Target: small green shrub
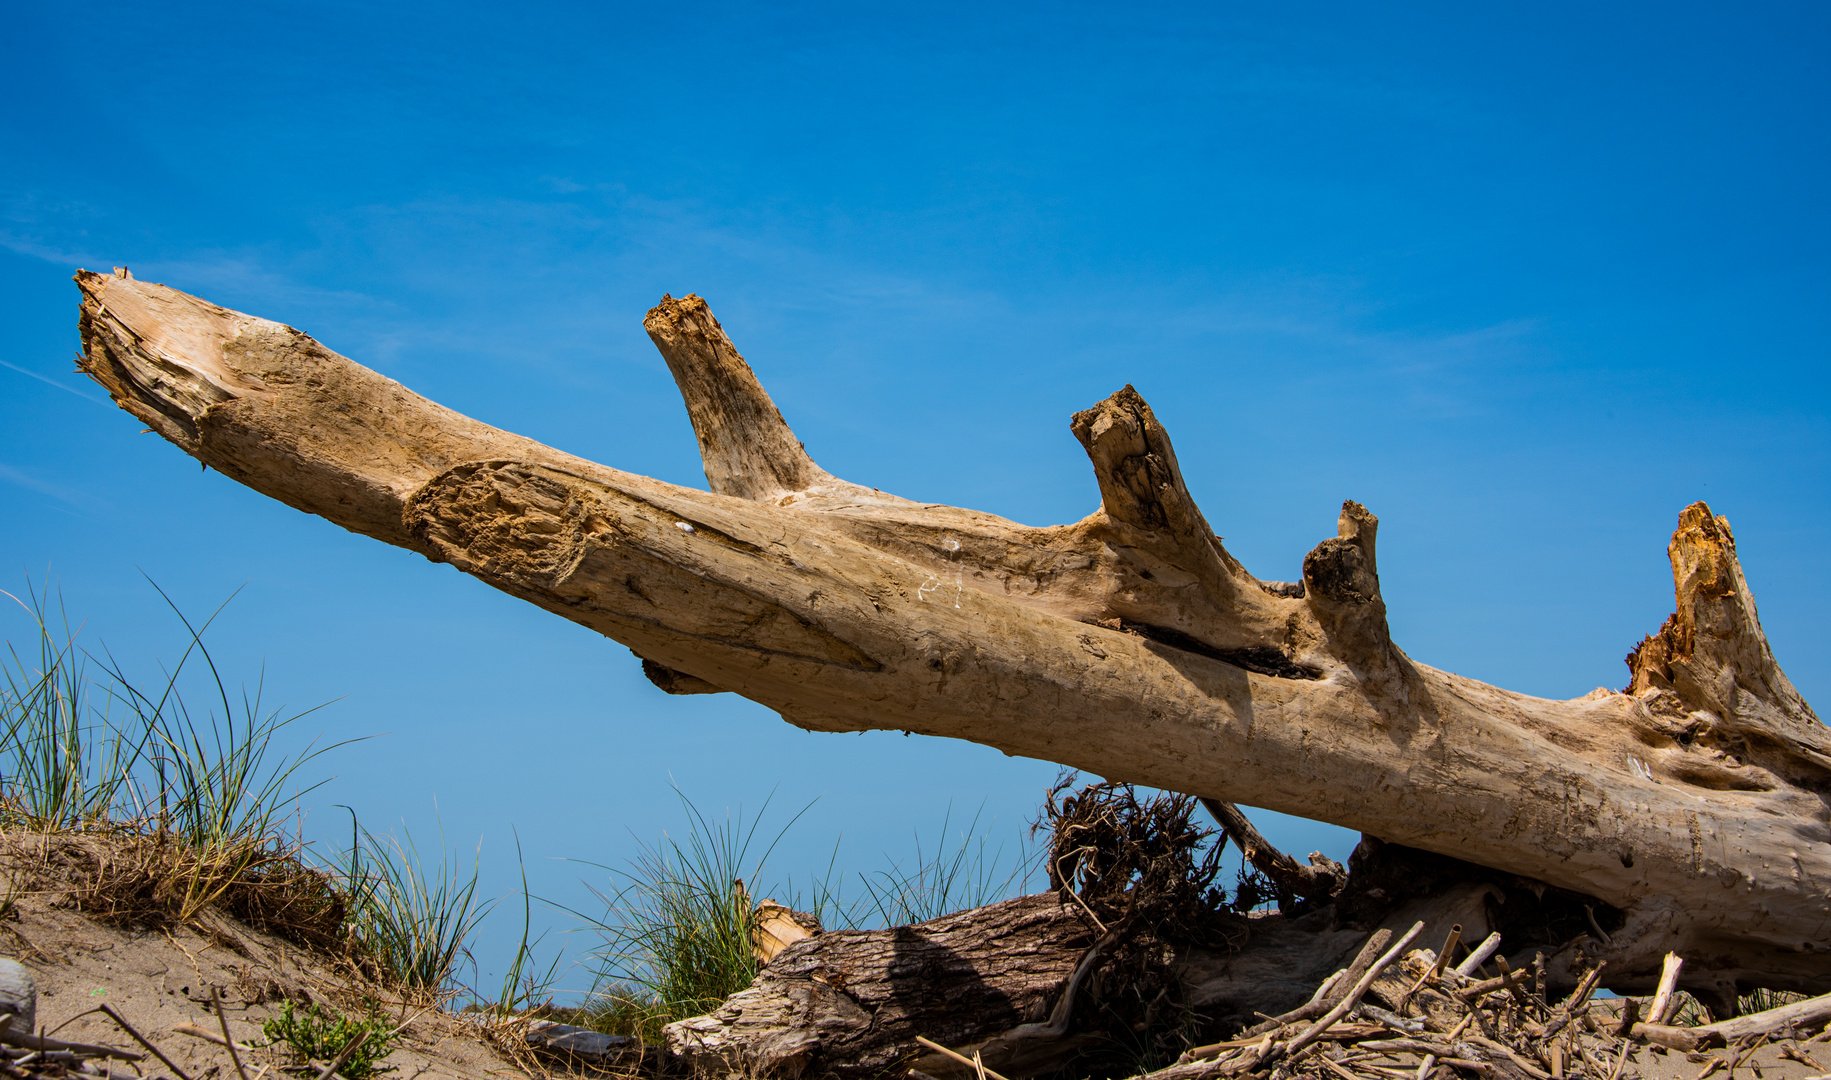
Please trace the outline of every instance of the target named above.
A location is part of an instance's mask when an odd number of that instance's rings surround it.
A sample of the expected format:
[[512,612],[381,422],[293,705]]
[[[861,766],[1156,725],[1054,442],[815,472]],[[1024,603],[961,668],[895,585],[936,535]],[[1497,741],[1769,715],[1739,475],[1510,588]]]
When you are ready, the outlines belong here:
[[364,1040],[346,1059],[337,1072],[348,1080],[368,1080],[380,1074],[395,1071],[395,1067],[379,1064],[393,1049],[401,1034],[382,1016],[353,1019],[314,1004],[307,1011],[299,1012],[288,1001],[278,1014],[264,1021],[262,1031],[269,1043],[284,1043],[303,1061],[334,1062],[356,1039]]

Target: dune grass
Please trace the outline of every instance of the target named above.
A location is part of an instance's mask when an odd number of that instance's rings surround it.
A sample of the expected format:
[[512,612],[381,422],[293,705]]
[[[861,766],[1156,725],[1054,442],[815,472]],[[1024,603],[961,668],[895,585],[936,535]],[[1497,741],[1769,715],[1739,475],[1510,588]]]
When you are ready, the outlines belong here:
[[[130,872],[105,891],[134,893],[133,912],[152,904],[182,922],[218,900],[238,882],[270,879],[280,864],[296,861],[297,839],[289,830],[288,804],[319,786],[294,783],[301,769],[336,746],[309,745],[291,757],[273,755],[276,735],[314,710],[291,714],[263,705],[260,684],[233,694],[202,636],[222,610],[195,624],[161,591],[187,635],[179,661],[153,683],[139,683],[107,653],[99,660],[82,650],[61,599],[53,605],[50,590],[27,589],[25,598],[4,593],[30,617],[37,641],[24,655],[9,641],[0,684],[0,824],[47,833],[98,831],[150,841],[136,846]],[[193,707],[184,690],[204,687],[204,707]]]
[[[93,913],[144,923],[182,923],[214,905],[255,923],[341,951],[364,975],[419,1000],[447,1001],[459,992],[459,971],[471,961],[466,942],[495,905],[478,897],[479,857],[459,858],[440,834],[436,856],[422,851],[410,832],[375,834],[351,817],[349,846],[306,849],[290,808],[325,781],[306,782],[304,770],[344,742],[282,753],[286,728],[317,710],[292,713],[263,704],[261,681],[234,691],[204,640],[226,603],[196,622],[159,591],[185,633],[178,661],[152,682],[135,680],[105,648],[99,657],[85,650],[60,597],[28,585],[22,596],[0,592],[28,617],[33,640],[22,650],[9,641],[0,663],[0,827],[52,835],[105,835],[131,852],[110,878],[89,883],[84,902]],[[756,977],[752,935],[755,903],[763,894],[816,914],[828,928],[864,928],[917,922],[1002,898],[1033,868],[1025,847],[1011,866],[985,836],[978,814],[955,837],[951,811],[932,845],[917,832],[914,857],[856,877],[836,873],[837,848],[823,875],[757,889],[782,838],[813,806],[804,807],[773,833],[760,831],[764,815],[711,818],[683,796],[686,830],[644,847],[627,868],[611,871],[614,888],[597,894],[604,914],[580,917],[599,940],[585,961],[595,985],[577,1019],[604,1030],[656,1038],[665,1022],[709,1010]],[[493,1001],[472,989],[476,1002],[501,1017],[536,1006],[554,983],[559,961],[538,965],[524,869],[522,940]]]
[[0,809],[0,821],[47,830],[74,830],[113,819],[126,802],[132,769],[145,748],[131,743],[107,721],[104,695],[102,716],[94,718],[86,655],[78,650],[67,612],[60,601],[53,612],[49,596],[29,587],[25,598],[0,592],[29,615],[35,627],[36,647],[23,656],[10,640],[0,669]]
[[466,958],[466,942],[493,905],[477,901],[480,852],[467,870],[454,853],[449,853],[441,830],[436,864],[427,860],[404,825],[401,840],[390,834],[377,835],[362,827],[351,813],[351,844],[325,859],[334,881],[347,900],[346,933],[374,977],[425,999],[448,995],[461,962]]
[[1027,833],[1020,833],[1017,857],[1007,863],[1002,845],[994,848],[982,825],[983,807],[951,841],[948,834],[953,821],[951,805],[944,815],[934,847],[928,847],[919,831],[914,836],[914,858],[907,863],[898,862],[883,870],[857,875],[865,895],[859,903],[849,906],[836,902],[828,903],[847,927],[887,927],[913,924],[1008,898],[1036,867],[1036,853],[1029,848]]
[[761,813],[747,824],[742,815],[716,820],[708,817],[683,795],[680,799],[689,823],[683,838],[665,835],[658,844],[645,844],[628,869],[607,869],[621,885],[611,892],[594,891],[606,910],[602,918],[575,912],[601,939],[587,961],[597,982],[580,1017],[588,1026],[654,1041],[667,1021],[707,1011],[754,979],[758,965],[751,945],[754,902],[743,879],[757,880],[787,827],[770,838],[758,838]]
[[849,877],[837,872],[837,847],[824,872],[799,885],[789,876],[767,886],[770,858],[790,829],[813,807],[810,803],[771,834],[760,831],[768,806],[748,821],[741,811],[721,819],[708,816],[677,790],[688,827],[645,846],[626,869],[605,868],[619,885],[610,892],[595,891],[605,910],[599,917],[573,912],[599,939],[586,962],[596,981],[584,1004],[569,1019],[598,1030],[658,1041],[667,1022],[707,1012],[752,981],[758,970],[753,938],[756,901],[766,897],[815,915],[827,929],[859,929],[911,924],[1005,898],[1028,879],[1035,865],[1026,844],[1010,864],[984,834],[980,814],[950,841],[951,812],[943,819],[939,840],[931,845],[917,832],[914,858],[855,878],[863,894],[849,901],[843,893]]
[[302,782],[302,770],[345,742],[321,746],[314,740],[290,756],[277,750],[288,727],[317,710],[290,713],[263,705],[261,682],[234,692],[203,638],[228,601],[200,623],[189,619],[161,589],[160,594],[185,631],[178,661],[151,683],[136,681],[105,649],[100,659],[83,650],[62,600],[29,584],[23,596],[0,592],[27,615],[35,640],[23,651],[9,641],[0,664],[0,827],[48,835],[104,835],[121,850],[106,873],[78,888],[78,899],[90,912],[141,923],[186,922],[211,905],[311,944],[340,951],[369,977],[418,997],[448,997],[468,938],[489,907],[477,901],[477,867],[446,856],[443,835],[437,862],[424,859],[410,834],[376,836],[353,821],[350,848],[313,856],[300,838],[291,806],[326,781]]

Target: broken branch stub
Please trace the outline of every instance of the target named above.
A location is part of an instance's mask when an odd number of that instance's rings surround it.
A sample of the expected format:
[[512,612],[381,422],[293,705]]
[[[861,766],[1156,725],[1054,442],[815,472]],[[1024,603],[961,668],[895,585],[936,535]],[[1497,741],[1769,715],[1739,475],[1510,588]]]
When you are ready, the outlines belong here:
[[813,731],[907,730],[974,741],[1116,779],[1314,818],[1593,896],[1627,913],[1603,952],[1612,989],[1648,989],[1667,950],[1685,952],[1687,989],[1742,983],[1818,992],[1831,989],[1831,848],[1827,832],[1831,739],[1772,659],[1726,525],[1700,503],[1686,511],[1671,550],[1679,601],[1673,621],[1636,653],[1630,690],[1549,702],[1417,664],[1390,640],[1375,560],[1373,516],[1353,502],[1305,563],[1302,589],[1255,578],[1227,553],[1189,497],[1166,433],[1135,391],[1121,391],[1074,422],[1101,487],[1103,508],[1079,523],[1036,529],[976,511],[912,502],[830,477],[812,463],[700,299],[666,300],[647,322],[682,386],[714,492],[687,489],[592,463],[446,410],[285,326],[229,311],[159,285],[82,272],[84,368],[126,410],[207,466],[290,505],[441,562],[625,644],[687,689],[742,693]]

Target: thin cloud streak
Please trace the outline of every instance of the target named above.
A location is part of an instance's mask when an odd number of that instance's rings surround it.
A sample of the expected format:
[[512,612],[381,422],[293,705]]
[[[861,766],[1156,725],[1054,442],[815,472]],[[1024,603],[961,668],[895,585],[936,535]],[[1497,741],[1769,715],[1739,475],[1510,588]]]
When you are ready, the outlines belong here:
[[101,505],[99,501],[87,493],[42,481],[21,470],[0,463],[0,480],[57,500],[77,509],[92,510]]
[[22,374],[101,407],[112,409],[113,405],[110,401],[84,393],[44,375],[0,359],[0,366]]

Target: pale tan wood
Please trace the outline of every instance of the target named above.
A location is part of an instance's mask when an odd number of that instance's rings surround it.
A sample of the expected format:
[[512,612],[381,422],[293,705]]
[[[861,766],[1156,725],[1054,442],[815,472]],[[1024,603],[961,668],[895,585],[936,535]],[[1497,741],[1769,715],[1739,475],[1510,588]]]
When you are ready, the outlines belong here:
[[1647,1013],[1647,1023],[1654,1025],[1666,1025],[1677,1005],[1676,996],[1679,976],[1683,966],[1683,959],[1670,951],[1663,959],[1661,974],[1651,1003]]
[[1631,688],[1559,702],[1517,694],[1414,662],[1389,639],[1377,568],[1377,518],[1356,502],[1343,505],[1335,532],[1305,557],[1302,583],[1261,582],[1231,558],[1187,493],[1167,433],[1130,387],[1072,419],[1093,464],[1105,506],[1075,524],[1037,529],[971,510],[914,503],[829,476],[811,462],[703,303],[692,297],[659,305],[646,323],[682,385],[715,492],[696,491],[597,465],[460,415],[328,350],[305,334],[145,282],[82,272],[84,367],[129,412],[204,464],[292,506],[434,559],[626,644],[684,691],[736,691],[810,730],[900,729],[974,741],[1109,777],[1323,820],[1595,896],[1628,914],[1602,952],[1614,990],[1649,990],[1667,950],[1686,954],[1685,988],[1721,992],[1738,982],[1815,992],[1831,989],[1831,736],[1779,669],[1761,631],[1728,525],[1701,503],[1685,509],[1671,544],[1678,612],[1635,652]]

